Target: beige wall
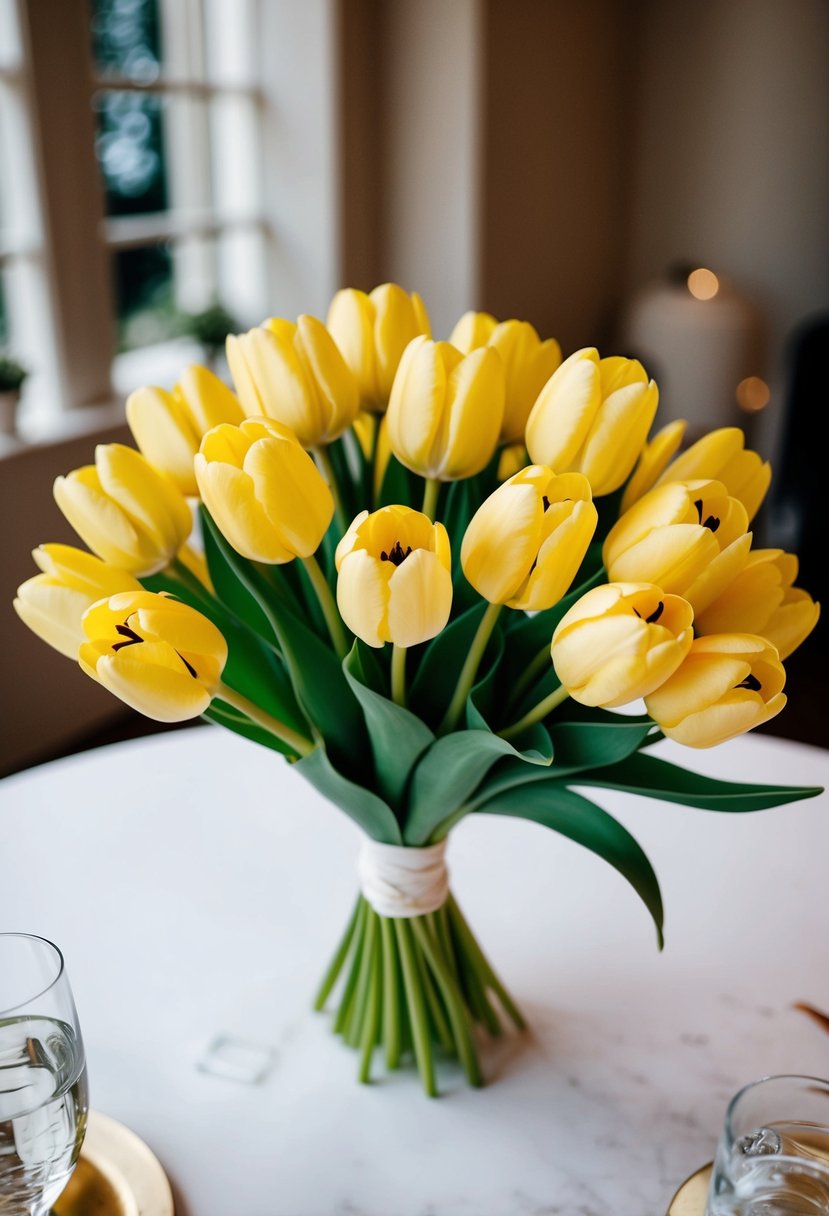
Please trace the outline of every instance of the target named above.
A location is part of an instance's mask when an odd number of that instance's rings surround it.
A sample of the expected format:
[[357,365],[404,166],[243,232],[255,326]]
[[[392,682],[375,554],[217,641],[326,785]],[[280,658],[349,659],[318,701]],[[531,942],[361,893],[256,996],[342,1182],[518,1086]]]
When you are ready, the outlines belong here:
[[0,459],[0,612],[0,653],[2,657],[0,684],[0,775],[42,759],[91,731],[111,724],[132,713],[82,673],[79,667],[37,639],[17,617],[11,605],[18,584],[37,572],[30,551],[40,543],[52,541],[81,544],[54,504],[51,487],[55,477],[90,461],[95,442],[128,441],[125,428],[54,444],[31,447]]

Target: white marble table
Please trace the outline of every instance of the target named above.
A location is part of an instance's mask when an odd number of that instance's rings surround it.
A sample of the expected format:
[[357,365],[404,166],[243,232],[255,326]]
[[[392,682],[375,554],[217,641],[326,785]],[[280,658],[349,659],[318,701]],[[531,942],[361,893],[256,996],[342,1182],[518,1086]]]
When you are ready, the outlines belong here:
[[[648,914],[618,874],[578,846],[525,822],[477,817],[454,832],[449,855],[455,892],[485,948],[533,1023],[533,1033],[482,1051],[491,1086],[470,1092],[452,1067],[440,1069],[444,1096],[429,1102],[409,1070],[364,1088],[355,1083],[356,1056],[330,1035],[328,1017],[309,1013],[308,1001],[352,903],[358,831],[275,756],[216,729],[202,729],[135,741],[64,760],[0,782],[0,928],[41,933],[63,946],[86,1038],[94,1106],[134,1128],[158,1152],[177,1190],[181,1216],[662,1216],[677,1184],[710,1156],[726,1101],[740,1084],[769,1072],[829,1073],[829,1037],[792,1005],[799,1000],[829,1010],[826,861],[829,856],[829,796],[751,815],[729,816],[593,790],[593,796],[635,832],[659,874],[667,907],[665,953],[658,954]],[[754,736],[706,753],[681,752],[683,763],[712,775],[829,785],[829,753]],[[195,1067],[207,1044],[220,1032],[276,1048],[276,1063],[264,1082],[252,1087],[206,1075]]]

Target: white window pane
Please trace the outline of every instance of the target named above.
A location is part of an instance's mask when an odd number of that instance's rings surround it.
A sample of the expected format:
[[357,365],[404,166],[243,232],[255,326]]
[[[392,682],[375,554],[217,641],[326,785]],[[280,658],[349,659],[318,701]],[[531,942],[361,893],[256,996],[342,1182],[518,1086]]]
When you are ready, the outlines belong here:
[[29,375],[23,387],[20,417],[21,431],[28,436],[36,433],[38,424],[58,413],[62,405],[55,348],[52,339],[51,308],[42,267],[38,259],[25,258],[8,261],[3,272],[3,293],[7,328],[6,353],[27,368]]
[[164,136],[166,152],[166,173],[170,208],[175,211],[202,214],[211,210],[212,202],[209,133],[207,106],[203,100],[182,96],[174,96],[166,99],[163,109]]
[[261,230],[254,228],[230,231],[222,235],[218,242],[218,263],[219,297],[221,304],[247,328],[257,324],[268,315],[272,307],[268,291],[267,274],[266,237]]
[[176,242],[173,248],[175,299],[178,309],[185,313],[195,313],[206,309],[217,297],[216,252],[215,241],[208,238],[193,237]]
[[22,52],[16,2],[12,0],[0,0],[0,69],[14,69],[19,65],[22,58]]
[[253,87],[257,82],[256,0],[203,0],[206,50],[207,79],[216,84],[230,84]]
[[231,94],[217,97],[210,103],[210,134],[212,142],[212,161],[214,204],[218,218],[258,216],[261,208],[261,192],[260,173],[261,149],[257,106],[253,100],[244,96]]
[[0,176],[0,244],[7,249],[31,249],[40,245],[39,210],[31,152],[28,117],[22,96],[16,84],[0,78],[0,162],[4,170]]

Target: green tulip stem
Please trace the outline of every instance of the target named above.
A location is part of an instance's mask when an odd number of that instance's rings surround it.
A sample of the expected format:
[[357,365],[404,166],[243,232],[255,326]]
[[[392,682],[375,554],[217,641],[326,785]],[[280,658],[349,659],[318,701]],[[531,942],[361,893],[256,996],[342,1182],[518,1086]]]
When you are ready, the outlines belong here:
[[429,477],[425,482],[423,502],[421,510],[423,514],[427,515],[434,522],[440,490],[440,481]]
[[300,756],[305,756],[314,750],[314,743],[285,724],[280,722],[268,714],[242,694],[220,682],[214,695],[224,702],[237,709],[249,719],[284,743]]
[[216,604],[215,597],[208,587],[204,585],[180,558],[175,557],[162,573],[175,582],[180,584],[192,599],[197,601],[204,606]]
[[529,727],[541,721],[569,696],[567,689],[562,685],[556,689],[524,715],[520,720],[502,731],[498,732],[501,737],[507,740],[516,736]]
[[546,643],[527,665],[521,676],[513,686],[511,696],[511,703],[516,704],[523,693],[542,675],[550,668],[551,660],[550,644]]
[[301,560],[311,582],[323,613],[334,648],[340,660],[345,657],[349,649],[344,628],[337,607],[336,602],[326,578],[315,557],[312,555]]
[[503,606],[499,604],[488,604],[471,644],[459,677],[454,695],[437,732],[440,737],[455,729],[478,671],[479,666]]
[[320,470],[329,485],[334,501],[337,526],[341,536],[348,530],[349,520],[345,511],[335,471],[326,447],[321,445],[311,449]]
[[393,644],[391,666],[391,690],[393,702],[402,707],[406,707],[406,677],[405,670],[407,649],[404,647]]

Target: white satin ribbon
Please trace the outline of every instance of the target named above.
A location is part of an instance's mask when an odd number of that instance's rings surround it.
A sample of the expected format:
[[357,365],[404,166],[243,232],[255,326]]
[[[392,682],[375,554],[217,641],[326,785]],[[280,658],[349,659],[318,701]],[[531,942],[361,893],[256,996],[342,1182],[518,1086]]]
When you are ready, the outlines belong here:
[[448,871],[445,863],[446,839],[430,846],[419,848],[383,844],[367,838],[363,842],[358,862],[358,872],[364,897],[382,917],[411,918],[433,912],[444,903],[449,893]]

